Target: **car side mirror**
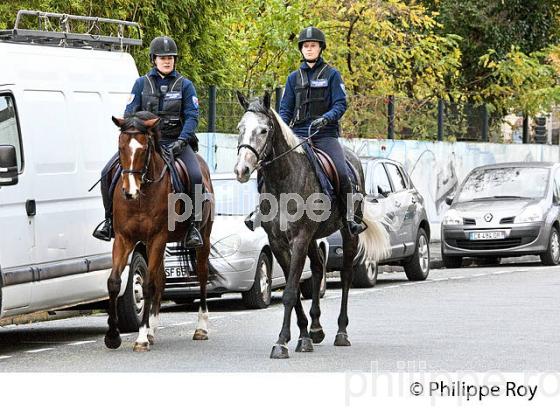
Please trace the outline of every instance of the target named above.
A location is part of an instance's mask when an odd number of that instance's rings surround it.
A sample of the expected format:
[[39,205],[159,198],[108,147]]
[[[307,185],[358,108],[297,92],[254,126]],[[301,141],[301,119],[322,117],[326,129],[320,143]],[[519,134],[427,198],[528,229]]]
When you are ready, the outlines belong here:
[[454,196],[447,196],[445,200],[446,204],[450,206],[451,205],[452,205],[454,198]]
[[365,201],[374,203],[378,203],[378,196],[371,194],[369,194],[364,197],[364,199]]
[[10,145],[0,145],[0,186],[14,185],[18,183],[18,170],[16,150],[14,146]]
[[384,190],[381,186],[378,186],[378,193],[382,196],[386,198],[387,198],[390,193],[390,191],[388,191]]

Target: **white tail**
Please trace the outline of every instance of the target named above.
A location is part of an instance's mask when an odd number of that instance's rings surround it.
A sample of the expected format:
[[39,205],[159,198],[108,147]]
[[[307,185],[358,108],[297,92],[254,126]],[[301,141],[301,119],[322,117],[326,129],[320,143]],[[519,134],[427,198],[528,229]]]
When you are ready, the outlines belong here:
[[362,262],[368,260],[380,261],[389,257],[391,253],[389,235],[382,222],[384,216],[382,207],[366,200],[363,200],[363,220],[368,227],[366,230],[359,235],[358,251],[356,259]]

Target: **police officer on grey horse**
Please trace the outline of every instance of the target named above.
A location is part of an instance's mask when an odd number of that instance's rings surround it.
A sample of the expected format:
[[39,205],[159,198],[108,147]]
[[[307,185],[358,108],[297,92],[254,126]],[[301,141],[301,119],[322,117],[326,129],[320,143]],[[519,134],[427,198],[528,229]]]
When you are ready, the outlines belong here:
[[[301,138],[308,137],[309,127],[317,132],[311,139],[312,144],[329,155],[332,159],[338,172],[340,184],[339,191],[339,199],[342,209],[347,211],[347,227],[352,234],[358,234],[366,230],[366,225],[355,215],[352,207],[347,207],[348,194],[352,194],[352,186],[348,173],[343,148],[338,139],[340,132],[339,121],[347,109],[346,93],[340,72],[325,62],[322,57],[322,53],[326,48],[326,41],[324,33],[316,27],[307,27],[301,31],[298,40],[298,48],[303,58],[301,66],[296,70],[289,74],[281,102],[279,115],[292,129],[297,136]],[[244,223],[253,231],[258,211],[250,214]]]
[[[190,179],[190,193],[193,200],[196,184],[202,184],[202,176],[195,151],[198,151],[198,140],[195,133],[198,124],[199,106],[195,89],[191,81],[183,76],[175,70],[178,54],[178,49],[174,40],[166,36],[161,36],[154,39],[150,45],[150,57],[153,67],[146,75],[137,79],[132,89],[131,98],[125,110],[125,118],[139,111],[148,111],[160,117],[161,145],[166,146],[171,149],[175,158],[180,158],[187,167]],[[93,236],[102,240],[110,241],[113,234],[112,223],[112,199],[110,169],[118,162],[118,152],[109,162],[102,172],[101,189],[105,211],[105,220],[95,229]],[[202,238],[199,231],[200,221],[195,221],[193,216],[189,220],[190,225],[186,236],[185,245],[191,247],[202,246]]]

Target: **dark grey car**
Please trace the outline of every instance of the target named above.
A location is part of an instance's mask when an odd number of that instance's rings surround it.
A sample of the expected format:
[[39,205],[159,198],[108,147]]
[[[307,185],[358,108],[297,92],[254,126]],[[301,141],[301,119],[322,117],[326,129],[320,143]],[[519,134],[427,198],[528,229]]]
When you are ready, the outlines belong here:
[[560,165],[555,163],[534,162],[522,163],[497,164],[475,168],[466,177],[454,198],[448,198],[447,202],[451,205],[444,218],[441,229],[443,264],[449,268],[461,267],[463,257],[475,257],[483,259],[488,263],[499,263],[499,258],[507,256],[539,255],[545,265],[557,265],[560,261],[559,223],[560,219]]
[[[409,280],[424,280],[428,277],[430,255],[429,250],[430,228],[424,204],[424,199],[414,186],[409,176],[400,163],[386,158],[362,158],[362,165],[364,170],[367,200],[378,203],[384,214],[391,242],[391,256],[379,263],[391,265],[399,264],[404,266],[406,274]],[[378,270],[376,264],[365,262],[354,267],[353,283],[354,287],[372,287],[376,283]],[[340,271],[342,267],[342,239],[339,231],[327,238],[329,242],[329,254],[327,266],[327,272]]]

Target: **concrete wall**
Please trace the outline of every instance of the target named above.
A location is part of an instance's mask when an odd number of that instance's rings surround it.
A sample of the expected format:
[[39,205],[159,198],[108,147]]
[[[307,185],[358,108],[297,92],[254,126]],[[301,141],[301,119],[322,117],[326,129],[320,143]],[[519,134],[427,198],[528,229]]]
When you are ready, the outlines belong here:
[[[495,144],[487,143],[446,142],[371,140],[356,139],[352,140],[342,139],[343,143],[349,147],[360,156],[375,156],[391,158],[402,163],[410,175],[414,184],[424,197],[433,235],[433,239],[437,241],[440,237],[440,224],[444,214],[448,207],[445,202],[446,197],[453,194],[470,170],[478,166],[503,162],[522,161],[545,161],[556,162],[560,160],[560,147],[548,145]],[[233,172],[237,154],[236,149],[237,135],[200,133],[200,151],[215,172]]]

